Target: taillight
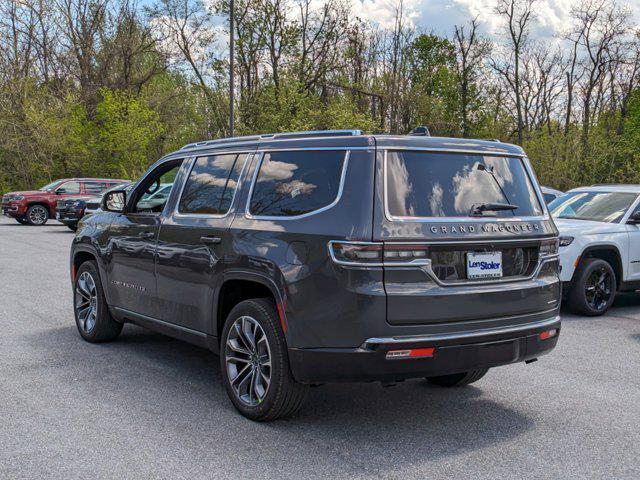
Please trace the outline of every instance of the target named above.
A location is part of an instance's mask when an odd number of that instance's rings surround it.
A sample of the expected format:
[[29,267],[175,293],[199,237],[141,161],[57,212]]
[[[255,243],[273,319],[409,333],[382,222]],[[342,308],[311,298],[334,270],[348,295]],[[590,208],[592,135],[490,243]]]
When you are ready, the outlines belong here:
[[332,258],[336,263],[348,265],[357,265],[380,266],[386,265],[393,266],[398,266],[409,265],[413,266],[425,265],[429,263],[428,253],[429,255],[428,246],[417,244],[387,244],[371,242],[363,242],[331,241],[329,244],[329,250]]
[[337,263],[349,265],[357,265],[382,266],[383,245],[380,243],[354,242],[332,242],[329,242],[329,249],[332,259]]
[[405,263],[419,263],[424,260],[428,259],[428,249],[425,245],[415,244],[384,244],[384,261],[390,263],[398,263],[396,262]]

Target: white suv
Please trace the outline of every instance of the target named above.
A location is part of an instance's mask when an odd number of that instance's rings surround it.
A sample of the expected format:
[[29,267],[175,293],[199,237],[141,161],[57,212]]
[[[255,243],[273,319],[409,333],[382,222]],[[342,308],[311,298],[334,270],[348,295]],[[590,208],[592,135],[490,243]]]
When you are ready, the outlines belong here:
[[616,291],[640,289],[640,185],[598,185],[574,189],[550,203],[549,209],[560,232],[560,243],[561,279],[564,283],[566,296],[571,309],[578,313],[594,316],[604,314],[613,302]]

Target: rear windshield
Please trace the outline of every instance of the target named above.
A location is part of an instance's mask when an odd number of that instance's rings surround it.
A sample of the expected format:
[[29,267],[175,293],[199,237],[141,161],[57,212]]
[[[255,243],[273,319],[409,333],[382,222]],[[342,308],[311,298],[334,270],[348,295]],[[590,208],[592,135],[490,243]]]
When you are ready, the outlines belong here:
[[502,217],[540,216],[543,211],[521,158],[488,156],[452,153],[442,153],[411,151],[389,151],[387,155],[387,204],[389,213],[395,217],[468,217],[474,206],[491,203],[515,205],[515,209],[486,212],[487,215]]
[[638,194],[627,192],[571,192],[555,200],[549,205],[549,209],[555,218],[576,219],[597,221],[614,223],[619,222],[636,198]]

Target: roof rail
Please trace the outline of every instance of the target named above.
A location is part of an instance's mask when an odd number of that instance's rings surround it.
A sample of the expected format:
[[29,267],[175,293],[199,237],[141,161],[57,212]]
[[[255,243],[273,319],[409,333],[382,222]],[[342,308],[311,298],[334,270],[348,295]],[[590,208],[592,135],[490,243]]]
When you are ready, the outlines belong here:
[[348,130],[327,130],[311,131],[289,132],[274,133],[234,137],[230,137],[213,140],[197,142],[188,144],[182,147],[181,150],[185,150],[214,145],[220,145],[239,142],[243,142],[258,141],[268,139],[289,139],[313,137],[349,136],[355,136],[362,135],[361,130]]
[[363,133],[359,130],[350,130],[344,129],[342,130],[325,130],[311,131],[289,132],[285,132],[266,135],[262,137],[277,139],[289,139],[311,137],[320,137],[343,136],[357,136]]

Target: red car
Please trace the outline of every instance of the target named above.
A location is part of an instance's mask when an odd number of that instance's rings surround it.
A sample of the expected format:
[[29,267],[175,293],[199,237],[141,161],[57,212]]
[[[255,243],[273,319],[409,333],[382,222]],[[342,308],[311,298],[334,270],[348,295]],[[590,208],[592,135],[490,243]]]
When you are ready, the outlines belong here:
[[107,189],[125,181],[114,179],[78,178],[56,180],[38,190],[13,192],[5,194],[2,198],[1,208],[4,215],[15,219],[21,224],[44,225],[50,218],[55,217],[57,201],[63,198],[84,196],[88,198],[103,192]]

